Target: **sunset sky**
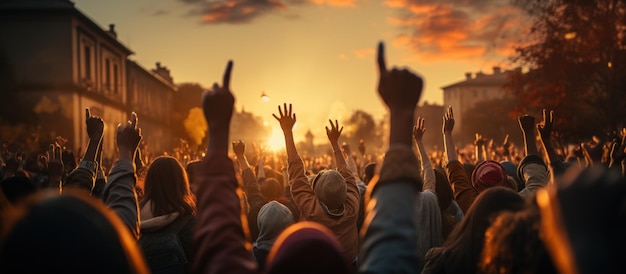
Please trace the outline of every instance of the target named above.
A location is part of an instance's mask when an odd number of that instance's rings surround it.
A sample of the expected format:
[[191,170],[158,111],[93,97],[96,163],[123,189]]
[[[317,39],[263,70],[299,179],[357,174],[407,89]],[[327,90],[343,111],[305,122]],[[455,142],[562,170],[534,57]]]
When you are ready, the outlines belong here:
[[[375,88],[377,77],[374,55],[377,42],[383,39],[387,46],[387,61],[389,65],[405,66],[425,77],[425,86],[422,101],[443,103],[442,86],[463,80],[465,72],[492,72],[492,66],[509,67],[508,55],[512,52],[511,46],[520,40],[517,31],[522,21],[517,10],[509,4],[508,0],[220,0],[74,0],[77,8],[105,28],[111,23],[115,24],[119,40],[136,52],[131,58],[147,68],[154,68],[157,61],[170,69],[176,83],[197,82],[208,88],[214,81],[220,81],[227,60],[232,59],[234,64],[231,86],[236,98],[237,110],[242,107],[266,119],[273,126],[278,126],[271,116],[281,102],[292,102],[299,119],[295,134],[303,134],[309,128],[319,137],[324,136],[323,128],[328,118],[343,120],[354,110],[361,109],[373,114],[376,119],[381,119],[386,111],[376,94]],[[263,91],[272,99],[266,103],[259,99]]]

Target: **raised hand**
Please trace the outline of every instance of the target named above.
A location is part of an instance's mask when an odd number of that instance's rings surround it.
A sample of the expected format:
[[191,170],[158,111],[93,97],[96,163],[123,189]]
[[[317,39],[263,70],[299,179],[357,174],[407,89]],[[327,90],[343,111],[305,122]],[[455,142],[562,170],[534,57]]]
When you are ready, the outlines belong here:
[[535,127],[535,117],[527,114],[518,117],[518,121],[521,129],[524,133],[532,133]]
[[337,120],[335,120],[335,124],[333,124],[332,120],[329,119],[329,122],[331,126],[331,130],[327,127],[325,127],[328,138],[332,145],[333,144],[338,144],[338,140],[342,132],[343,128],[343,125],[340,129]]
[[233,66],[233,61],[228,61],[223,77],[221,86],[214,82],[212,89],[204,92],[202,96],[202,106],[205,118],[207,122],[209,130],[208,149],[209,154],[214,153],[227,154],[230,131],[230,122],[232,117],[235,99],[230,89],[230,79]]
[[90,139],[99,142],[101,139],[103,134],[104,128],[104,124],[103,120],[99,117],[91,115],[89,107],[85,109],[86,117],[86,121],[87,133]]
[[505,137],[502,145],[503,153],[504,156],[508,156],[510,155],[510,151],[511,143],[509,140],[509,136],[508,133]]
[[550,140],[553,124],[553,116],[554,112],[550,110],[550,111],[543,109],[543,120],[537,124],[537,129],[539,132],[541,139],[545,142]]
[[245,152],[245,143],[242,141],[240,140],[236,142],[233,141],[232,143],[232,147],[234,152],[238,158],[241,156],[243,156]]
[[378,46],[378,52],[377,57],[379,76],[378,93],[391,111],[413,111],[421,96],[423,85],[422,79],[407,69],[398,69],[394,67],[391,71],[387,71],[385,56],[384,43],[380,42]]
[[272,114],[272,115],[279,123],[283,132],[291,132],[292,129],[296,121],[296,114],[292,112],[292,106],[293,105],[289,104],[289,108],[287,108],[287,104],[285,103],[284,102],[283,109],[281,109],[280,105],[278,106],[279,116]]
[[615,165],[619,165],[625,158],[626,160],[626,129],[625,127],[622,131],[622,135],[621,142],[617,141],[614,141],[611,148],[610,157],[610,161],[609,166],[611,167]]
[[477,133],[475,133],[475,140],[474,142],[475,146],[480,147],[484,146],[486,141],[487,141],[485,137],[484,139],[483,136],[481,134]]
[[423,136],[425,132],[425,130],[424,123],[425,119],[421,117],[418,117],[416,123],[416,124],[413,128],[413,137],[417,143],[422,142]]
[[48,179],[48,187],[59,187],[63,176],[65,171],[64,166],[62,159],[62,148],[59,144],[55,142],[49,146],[49,150],[46,156],[42,156],[42,162],[44,163],[44,167],[47,171]]
[[229,128],[232,116],[235,99],[230,89],[230,79],[233,66],[233,62],[229,60],[223,76],[222,86],[219,86],[218,83],[214,83],[211,90],[205,91],[202,96],[202,105],[206,121],[211,132],[214,132],[210,129],[222,129]]
[[133,159],[138,146],[142,138],[141,134],[141,130],[138,126],[138,118],[136,113],[132,111],[131,118],[125,125],[119,124],[117,128],[117,143],[120,153],[120,158]]
[[452,131],[454,127],[455,122],[453,114],[453,111],[451,106],[449,106],[446,113],[444,113],[443,121],[443,125],[442,132],[445,134],[450,134]]

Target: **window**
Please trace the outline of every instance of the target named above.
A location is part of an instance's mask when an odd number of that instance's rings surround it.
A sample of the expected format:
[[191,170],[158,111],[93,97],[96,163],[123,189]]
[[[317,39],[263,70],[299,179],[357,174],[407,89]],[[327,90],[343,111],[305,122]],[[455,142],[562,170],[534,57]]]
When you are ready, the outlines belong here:
[[114,94],[118,95],[118,84],[119,86],[118,77],[118,66],[117,64],[113,64],[113,90]]
[[104,80],[105,88],[108,92],[111,88],[110,83],[111,85],[111,76],[110,61],[107,57],[105,60],[105,66],[104,70],[105,74],[105,82]]
[[92,50],[90,46],[89,45],[85,45],[83,49],[83,55],[84,75],[84,79],[92,80],[92,70],[91,66],[92,60],[92,53],[91,55]]

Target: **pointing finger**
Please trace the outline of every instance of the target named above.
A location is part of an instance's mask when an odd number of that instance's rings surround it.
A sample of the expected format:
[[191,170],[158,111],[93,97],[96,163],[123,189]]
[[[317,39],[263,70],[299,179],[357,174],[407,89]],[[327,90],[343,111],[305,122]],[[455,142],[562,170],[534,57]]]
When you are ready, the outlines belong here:
[[132,112],[131,115],[131,125],[133,129],[137,129],[137,124],[138,118],[136,113],[134,112]]
[[229,60],[223,78],[222,86],[225,90],[229,90],[231,75],[233,64],[232,60]]
[[381,40],[378,45],[377,60],[379,72],[380,75],[382,75],[387,72],[385,57],[384,43]]

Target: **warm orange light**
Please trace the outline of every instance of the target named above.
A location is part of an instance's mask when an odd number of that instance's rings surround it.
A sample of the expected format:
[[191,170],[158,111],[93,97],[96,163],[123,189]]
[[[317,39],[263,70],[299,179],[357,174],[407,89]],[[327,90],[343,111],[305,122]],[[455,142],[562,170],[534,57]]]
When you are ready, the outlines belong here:
[[268,138],[267,143],[268,148],[273,151],[278,151],[284,148],[285,146],[284,135],[283,137],[282,130],[279,128],[272,128],[272,135]]
[[577,34],[574,32],[568,32],[570,33],[566,33],[564,36],[564,37],[566,40],[570,40],[576,38]]

